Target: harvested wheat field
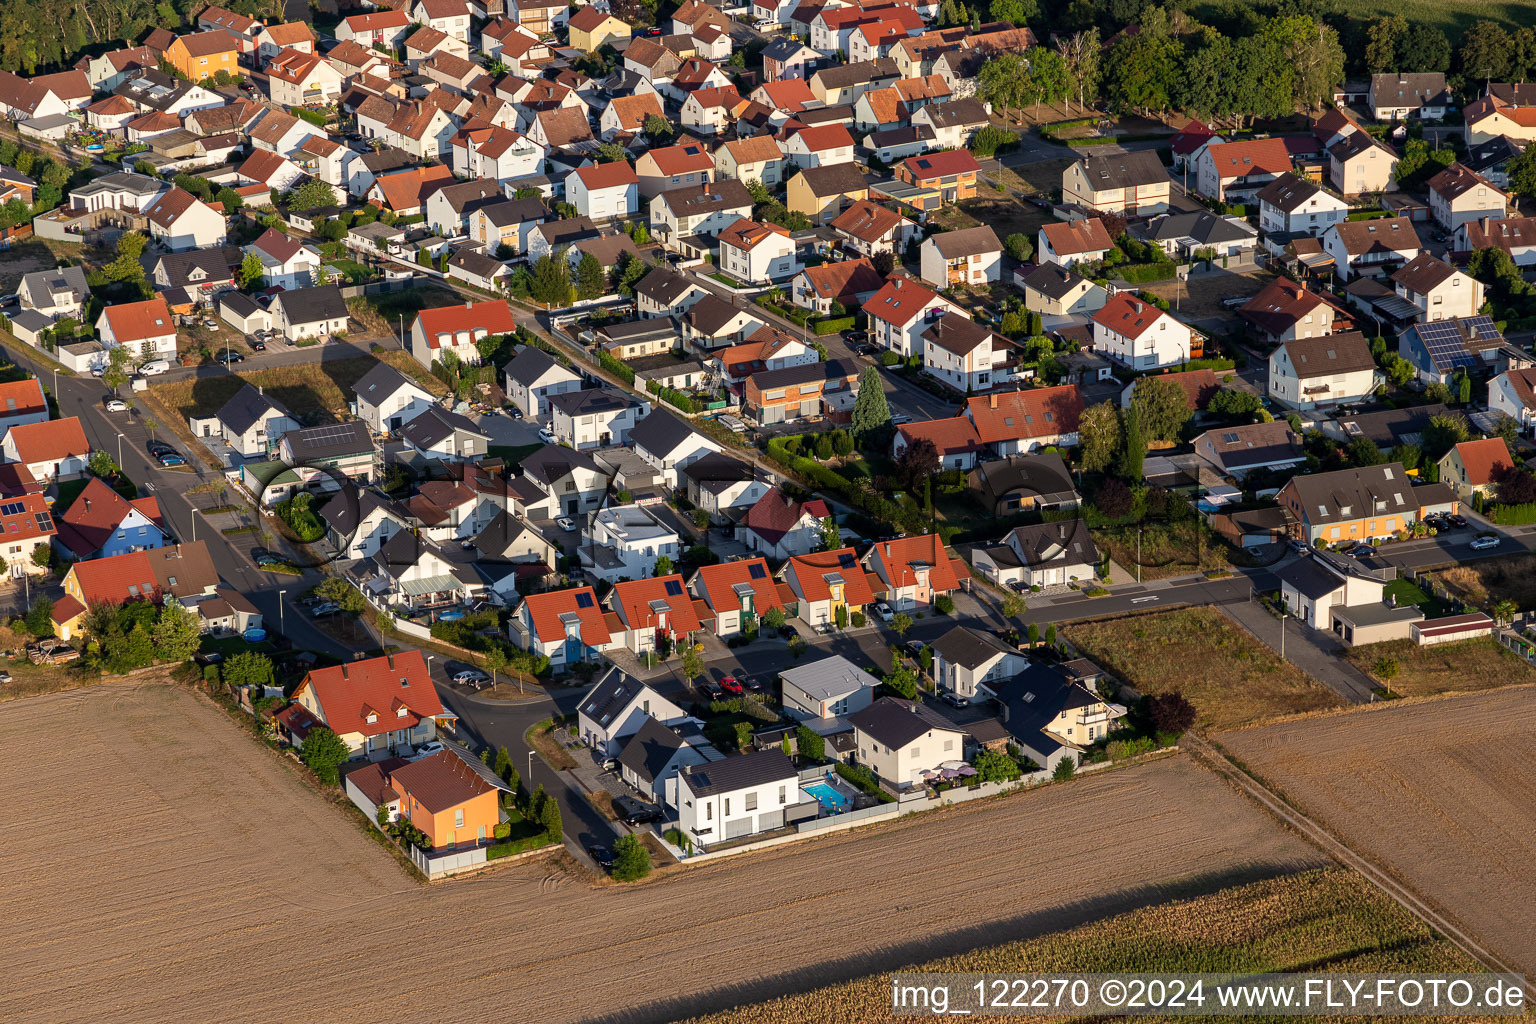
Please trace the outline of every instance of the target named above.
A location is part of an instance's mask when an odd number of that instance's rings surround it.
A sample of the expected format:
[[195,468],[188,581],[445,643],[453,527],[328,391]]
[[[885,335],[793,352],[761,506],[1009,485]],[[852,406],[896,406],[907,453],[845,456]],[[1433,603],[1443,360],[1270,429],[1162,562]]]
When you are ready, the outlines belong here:
[[[1272,973],[1297,971],[1366,972],[1479,972],[1482,967],[1357,875],[1342,868],[1327,868],[1238,886],[1212,894],[1146,908],[1062,932],[934,960],[912,969],[925,972],[968,972],[1079,971]],[[684,1024],[775,1024],[786,1021],[813,1021],[819,1024],[869,1024],[912,1019],[892,1014],[889,976],[881,972],[847,983],[697,1018]],[[1046,1021],[1062,1019],[1020,1016],[1009,1020]],[[1363,1020],[1367,1017],[1317,1019]]]
[[203,698],[164,684],[110,685],[0,704],[0,744],[8,755],[12,818],[0,863],[0,931],[8,966],[0,977],[0,1020],[186,1021],[273,1021],[468,1021],[665,1020],[837,982],[895,966],[1067,928],[1116,913],[1321,865],[1321,856],[1184,757],[1167,758],[1002,800],[983,801],[763,854],[710,864],[630,887],[592,885],[545,860],[430,887],[411,880],[375,842]]
[[1536,926],[1528,910],[1536,901],[1536,755],[1536,688],[1511,687],[1484,693],[1378,705],[1349,713],[1222,734],[1216,739],[1252,771],[1357,852],[1376,861],[1517,970],[1536,975]]

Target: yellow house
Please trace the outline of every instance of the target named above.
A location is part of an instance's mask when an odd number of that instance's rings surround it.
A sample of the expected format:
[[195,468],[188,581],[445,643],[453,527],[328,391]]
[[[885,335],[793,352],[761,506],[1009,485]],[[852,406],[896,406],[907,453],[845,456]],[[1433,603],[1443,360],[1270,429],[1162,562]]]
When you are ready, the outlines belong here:
[[788,210],[805,214],[814,224],[822,225],[836,218],[847,206],[869,197],[869,185],[854,163],[843,163],[804,169],[793,176],[787,185],[786,203]]
[[178,37],[165,49],[165,60],[190,81],[197,82],[216,75],[221,70],[233,75],[238,73],[238,44],[232,35],[221,28]]
[[594,6],[585,6],[570,17],[568,24],[570,46],[586,52],[594,52],[606,45],[612,45],[631,37],[631,28],[627,23],[611,15],[598,11]]
[[[853,615],[876,600],[871,579],[859,562],[852,547],[837,550],[817,552],[790,558],[780,573],[781,577],[790,587],[795,597],[799,617],[812,627],[835,626],[844,629]],[[840,609],[848,616],[842,624],[837,622]]]
[[1502,437],[1460,442],[1439,460],[1439,480],[1452,488],[1460,499],[1467,500],[1478,494],[1488,497],[1493,493],[1500,478],[1514,467],[1514,461]]

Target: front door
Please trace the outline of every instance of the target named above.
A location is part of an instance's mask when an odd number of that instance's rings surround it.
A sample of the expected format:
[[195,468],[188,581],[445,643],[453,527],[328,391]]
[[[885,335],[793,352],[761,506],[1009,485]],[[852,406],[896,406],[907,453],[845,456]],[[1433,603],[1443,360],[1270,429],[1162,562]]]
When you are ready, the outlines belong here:
[[579,510],[579,498],[574,497],[567,499],[567,505],[566,514],[572,516],[577,515]]

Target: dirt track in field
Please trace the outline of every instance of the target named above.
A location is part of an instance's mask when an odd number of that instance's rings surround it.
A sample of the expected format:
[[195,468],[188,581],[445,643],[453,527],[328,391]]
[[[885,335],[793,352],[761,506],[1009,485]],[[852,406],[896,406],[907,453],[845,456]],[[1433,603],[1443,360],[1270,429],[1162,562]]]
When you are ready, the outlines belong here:
[[253,1021],[663,1020],[1067,926],[1133,907],[1320,863],[1320,856],[1186,758],[1176,757],[1004,800],[984,802],[698,868],[632,887],[597,887],[542,860],[428,888],[409,879],[387,853],[204,700],[170,685],[109,685],[0,705],[0,748],[6,751],[11,818],[0,838],[0,1020]]
[[1215,739],[1245,765],[1354,850],[1381,865],[1506,962],[1528,975],[1536,975],[1536,926],[1529,911],[1536,898],[1536,687],[1521,686],[1441,700],[1383,705],[1334,717],[1298,721],[1222,734]]

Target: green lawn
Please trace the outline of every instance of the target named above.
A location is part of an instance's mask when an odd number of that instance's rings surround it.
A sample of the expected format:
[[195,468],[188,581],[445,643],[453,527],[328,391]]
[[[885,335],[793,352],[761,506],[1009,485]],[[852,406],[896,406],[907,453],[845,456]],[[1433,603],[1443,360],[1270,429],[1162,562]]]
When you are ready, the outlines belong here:
[[266,640],[256,643],[247,643],[239,636],[229,636],[218,638],[202,636],[199,649],[200,653],[218,653],[227,658],[239,653],[248,652],[270,653],[275,650],[274,644]]
[[[1536,5],[1525,2],[1498,3],[1470,2],[1452,4],[1427,0],[1409,0],[1405,3],[1382,0],[1344,0],[1336,7],[1340,13],[1356,19],[1368,20],[1381,16],[1394,14],[1403,16],[1410,24],[1423,24],[1439,28],[1448,35],[1453,47],[1459,47],[1462,34],[1477,21],[1486,19],[1499,23],[1511,31],[1530,24],[1536,19]],[[1203,21],[1218,10],[1201,3],[1190,14]]]
[[542,443],[517,446],[501,445],[491,445],[487,447],[487,457],[492,458],[501,458],[504,464],[510,466],[518,465],[527,456],[545,447]]
[[1414,605],[1422,609],[1427,617],[1432,618],[1448,614],[1449,610],[1442,601],[1423,590],[1410,580],[1400,578],[1389,583],[1384,589],[1384,596],[1391,598],[1400,606]]

